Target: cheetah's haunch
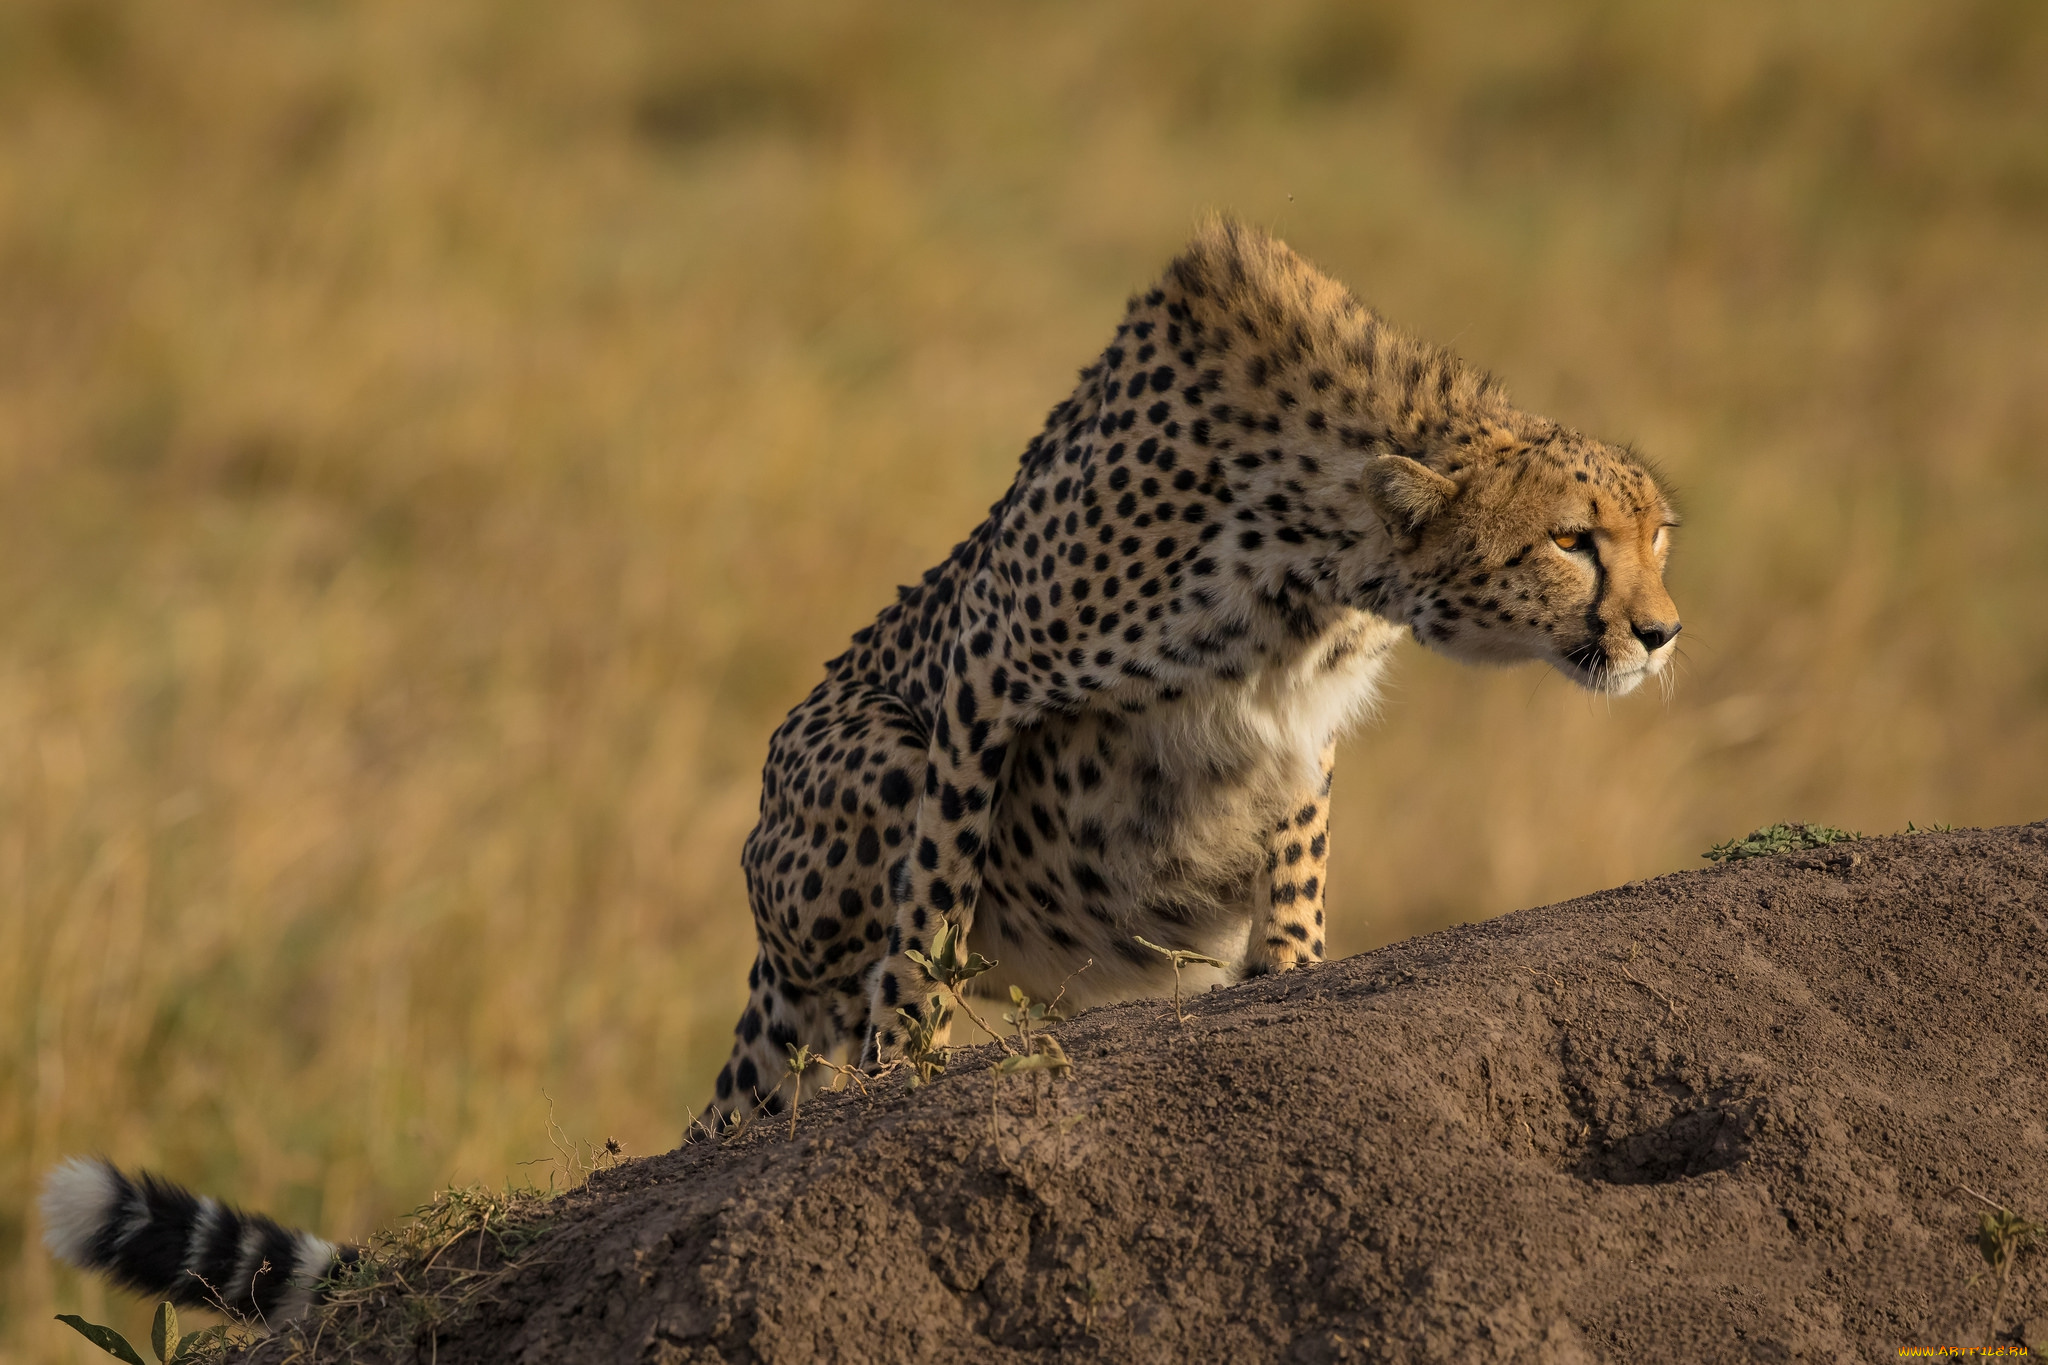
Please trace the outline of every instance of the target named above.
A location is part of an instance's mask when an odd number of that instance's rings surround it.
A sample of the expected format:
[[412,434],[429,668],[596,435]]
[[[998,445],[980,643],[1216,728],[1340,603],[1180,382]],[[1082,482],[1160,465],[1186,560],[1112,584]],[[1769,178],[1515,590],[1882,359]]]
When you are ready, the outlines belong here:
[[1624,694],[1664,667],[1680,624],[1661,577],[1674,513],[1640,459],[1516,409],[1494,382],[1445,351],[1401,335],[1278,241],[1229,221],[1205,227],[1154,289],[1132,300],[1111,344],[1027,447],[1016,480],[980,526],[863,631],[771,738],[759,820],[743,857],[759,940],[749,1002],[705,1121],[715,1126],[757,1107],[778,1111],[788,1046],[873,1062],[901,1053],[903,1019],[927,1009],[923,974],[905,959],[943,918],[957,921],[999,966],[976,984],[1045,998],[1086,961],[1068,996],[1080,1005],[1170,991],[1170,968],[1135,936],[1216,956],[1253,975],[1321,959],[1333,742],[1371,707],[1378,678],[1400,636],[1476,664],[1545,660],[1585,688]]

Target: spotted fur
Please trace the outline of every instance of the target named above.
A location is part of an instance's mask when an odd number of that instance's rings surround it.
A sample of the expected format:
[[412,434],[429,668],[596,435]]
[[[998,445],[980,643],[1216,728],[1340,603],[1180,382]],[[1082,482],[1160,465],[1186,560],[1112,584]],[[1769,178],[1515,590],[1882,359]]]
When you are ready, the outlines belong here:
[[1135,936],[1235,963],[1218,980],[1288,968],[1323,956],[1333,742],[1368,710],[1392,648],[1403,635],[1470,663],[1546,661],[1586,688],[1623,694],[1664,667],[1679,621],[1661,580],[1673,513],[1652,472],[1634,455],[1518,410],[1494,381],[1443,350],[1404,336],[1273,238],[1225,220],[1204,227],[1155,287],[1133,299],[1110,344],[1025,450],[1015,482],[971,534],[864,629],[771,738],[758,822],[743,857],[759,942],[746,1009],[705,1121],[715,1126],[753,1109],[780,1110],[788,1046],[875,1063],[901,1053],[904,1021],[928,1008],[925,978],[904,956],[951,919],[999,966],[978,984],[1045,998],[1089,959],[1067,994],[1078,1005],[1166,992],[1171,970]]

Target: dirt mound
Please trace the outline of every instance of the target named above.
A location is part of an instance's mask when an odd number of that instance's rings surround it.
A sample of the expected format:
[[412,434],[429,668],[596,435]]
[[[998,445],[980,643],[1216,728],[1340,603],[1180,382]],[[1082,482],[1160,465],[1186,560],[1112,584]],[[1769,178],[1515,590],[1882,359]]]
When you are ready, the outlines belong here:
[[[805,1107],[793,1141],[782,1123],[608,1171],[567,1201],[533,1260],[511,1274],[495,1310],[434,1345],[440,1362],[1218,1360],[1368,1361],[1864,1360],[1914,1345],[1982,1343],[1995,1287],[1973,1243],[1984,1195],[2040,1219],[2048,1206],[2048,822],[2017,828],[1884,838],[1667,876],[1199,998],[1183,1026],[1158,1002],[1099,1008],[1057,1028],[1074,1068],[1065,1081],[995,1080],[991,1048],[968,1051],[930,1088],[827,1096]],[[2018,1260],[1998,1331],[2034,1334],[2048,1312],[2048,1253]]]

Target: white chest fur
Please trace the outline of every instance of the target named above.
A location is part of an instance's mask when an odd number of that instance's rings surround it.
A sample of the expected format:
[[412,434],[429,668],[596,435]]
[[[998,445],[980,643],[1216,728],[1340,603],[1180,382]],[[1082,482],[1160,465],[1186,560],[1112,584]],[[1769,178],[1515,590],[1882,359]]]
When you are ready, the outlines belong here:
[[[1068,1002],[1089,1004],[1170,990],[1170,970],[1128,950],[1133,935],[1240,961],[1265,866],[1265,832],[1321,787],[1323,754],[1339,733],[1369,712],[1399,627],[1353,612],[1314,639],[1240,681],[1210,683],[1136,716],[1104,711],[1051,719],[1024,734],[996,812],[996,854],[987,873],[992,895],[977,915],[976,944],[1001,964],[984,987],[999,994],[1013,983],[1043,1000],[1071,970],[1092,957],[1096,963],[1069,987]],[[1194,988],[1225,975],[1212,970],[1188,978]]]

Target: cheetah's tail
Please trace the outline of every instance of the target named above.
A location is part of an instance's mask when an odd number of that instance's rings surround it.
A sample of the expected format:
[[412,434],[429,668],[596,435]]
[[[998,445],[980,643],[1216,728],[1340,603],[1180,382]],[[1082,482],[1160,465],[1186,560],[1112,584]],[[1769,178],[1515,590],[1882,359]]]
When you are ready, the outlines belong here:
[[274,1326],[306,1314],[322,1297],[322,1282],[357,1259],[360,1252],[199,1195],[145,1172],[131,1178],[104,1158],[71,1158],[54,1167],[46,1178],[40,1201],[45,1245],[55,1257],[80,1269],[95,1272],[124,1288],[182,1306],[210,1308],[255,1323]]

